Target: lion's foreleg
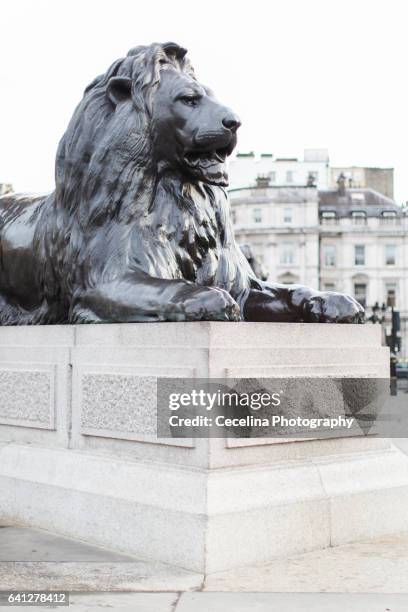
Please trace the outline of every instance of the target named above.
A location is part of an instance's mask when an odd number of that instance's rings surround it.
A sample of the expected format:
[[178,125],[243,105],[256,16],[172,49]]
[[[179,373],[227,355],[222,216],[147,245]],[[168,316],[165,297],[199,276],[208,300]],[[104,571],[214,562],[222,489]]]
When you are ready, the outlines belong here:
[[260,288],[248,290],[248,294],[243,302],[242,307],[245,320],[252,321],[292,322],[329,323],[364,323],[364,309],[353,297],[335,292],[321,292],[302,285],[285,285],[264,283],[258,280]]
[[69,318],[70,323],[105,322],[184,321],[205,320],[240,320],[240,310],[238,305],[228,293],[220,289],[206,287],[181,279],[170,280],[151,277],[145,274],[128,274],[124,278],[101,284],[75,295],[71,306]]
[[250,321],[290,322],[302,321],[302,306],[293,302],[291,294],[285,286],[276,285],[262,288],[264,290],[254,290],[256,289],[247,290],[247,294],[242,301],[242,308],[245,320]]

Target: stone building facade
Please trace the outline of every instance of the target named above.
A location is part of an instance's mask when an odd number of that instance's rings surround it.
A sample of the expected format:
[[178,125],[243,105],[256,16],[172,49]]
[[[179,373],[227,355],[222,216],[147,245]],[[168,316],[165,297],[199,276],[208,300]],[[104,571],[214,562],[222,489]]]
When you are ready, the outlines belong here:
[[269,277],[283,283],[296,282],[317,286],[319,282],[319,255],[318,192],[317,187],[254,187],[231,190],[230,195],[235,233],[239,243],[249,243],[255,255],[269,272]]
[[408,214],[392,200],[372,189],[364,188],[347,188],[347,181],[343,178],[335,188],[318,190],[315,186],[285,187],[261,186],[230,190],[231,212],[238,242],[250,243],[255,254],[267,269],[271,280],[286,283],[300,283],[326,290],[340,291],[354,295],[367,309],[368,317],[374,304],[393,306],[401,312],[403,344],[403,354],[408,354]]

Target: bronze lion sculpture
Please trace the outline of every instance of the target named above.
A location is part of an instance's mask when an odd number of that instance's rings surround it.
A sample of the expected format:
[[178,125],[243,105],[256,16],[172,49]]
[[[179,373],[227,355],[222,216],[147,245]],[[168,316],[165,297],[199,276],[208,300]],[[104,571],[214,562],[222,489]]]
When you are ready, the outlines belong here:
[[299,285],[279,285],[258,280],[234,239],[228,204],[226,159],[234,149],[240,121],[232,111],[218,102],[211,91],[197,81],[184,49],[175,43],[136,47],[88,85],[59,145],[56,159],[55,192],[45,197],[7,195],[0,199],[0,325],[154,321],[245,320],[361,323],[364,309],[351,297],[331,292],[322,293]]

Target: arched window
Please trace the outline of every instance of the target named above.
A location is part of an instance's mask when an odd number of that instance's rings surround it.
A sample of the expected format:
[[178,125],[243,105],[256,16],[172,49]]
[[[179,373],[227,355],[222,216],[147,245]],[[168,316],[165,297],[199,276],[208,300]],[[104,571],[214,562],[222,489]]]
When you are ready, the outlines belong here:
[[366,274],[358,274],[354,275],[352,279],[354,296],[357,301],[364,307],[368,306],[367,305],[368,292],[369,278]]
[[357,301],[365,308],[367,304],[367,284],[365,283],[354,283],[354,296]]

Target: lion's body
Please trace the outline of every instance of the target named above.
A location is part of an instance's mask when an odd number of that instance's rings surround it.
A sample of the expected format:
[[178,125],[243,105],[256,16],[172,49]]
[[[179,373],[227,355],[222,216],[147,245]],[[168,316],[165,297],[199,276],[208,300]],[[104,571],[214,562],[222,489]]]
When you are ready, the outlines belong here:
[[41,280],[43,263],[36,251],[36,236],[37,227],[41,219],[46,198],[7,195],[0,198],[0,324],[5,325],[21,323],[31,324],[43,322],[44,310],[42,306],[41,291]]
[[[99,320],[88,312],[73,312],[72,307],[77,292],[83,287],[92,287],[99,282],[115,280],[124,268],[143,272],[155,278],[172,279],[184,279],[200,285],[220,287],[236,298],[254,282],[252,273],[234,239],[229,214],[227,197],[223,189],[204,185],[184,184],[183,193],[172,193],[175,183],[163,180],[156,188],[150,210],[136,216],[131,220],[125,217],[98,219],[97,227],[84,229],[77,218],[62,211],[56,206],[54,193],[44,199],[8,195],[0,198],[0,282],[2,303],[0,309],[0,324],[44,324],[93,321]],[[132,320],[145,320],[145,314],[135,311]],[[30,302],[24,302],[25,295],[30,295]],[[24,270],[24,279],[20,279],[20,271]],[[31,284],[27,292],[26,278]],[[24,287],[20,296],[18,287]]]
[[[258,281],[234,239],[225,187],[228,183],[226,160],[235,147],[239,119],[231,110],[219,103],[209,89],[198,83],[183,48],[173,43],[134,48],[88,86],[58,147],[55,172],[55,191],[47,197],[8,195],[0,199],[0,325],[93,322],[228,320],[315,320],[321,316],[322,299],[307,288],[264,285]],[[337,300],[344,307],[343,320],[359,316],[357,304],[333,293],[333,306],[327,318],[337,320]]]

